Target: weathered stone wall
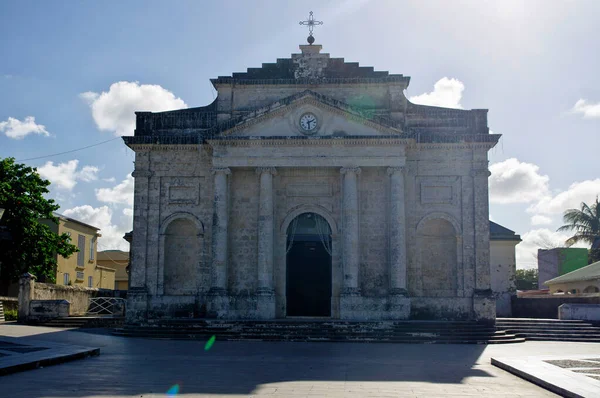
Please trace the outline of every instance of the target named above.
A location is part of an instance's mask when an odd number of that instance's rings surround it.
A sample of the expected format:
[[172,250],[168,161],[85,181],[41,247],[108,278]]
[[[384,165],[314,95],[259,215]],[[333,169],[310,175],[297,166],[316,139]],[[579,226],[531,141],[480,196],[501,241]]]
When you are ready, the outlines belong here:
[[496,299],[496,306],[497,316],[502,317],[511,317],[511,304],[512,296],[516,295],[515,275],[516,271],[515,246],[519,241],[497,241],[490,241],[490,273],[491,287]]
[[230,177],[229,241],[228,285],[230,293],[234,295],[247,295],[254,294],[257,286],[258,275],[257,262],[257,229],[259,198],[259,178],[254,169],[234,169]]
[[67,300],[70,304],[70,310],[69,315],[85,315],[87,312],[90,298],[97,297],[100,291],[99,289],[81,287],[79,286],[67,286],[35,282],[34,289],[33,300]]

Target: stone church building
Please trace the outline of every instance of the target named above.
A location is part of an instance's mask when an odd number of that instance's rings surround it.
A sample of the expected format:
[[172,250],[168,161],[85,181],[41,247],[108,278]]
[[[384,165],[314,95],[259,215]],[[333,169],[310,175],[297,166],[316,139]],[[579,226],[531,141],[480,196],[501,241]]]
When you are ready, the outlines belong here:
[[199,317],[229,319],[274,319],[290,317],[323,317],[358,320],[441,319],[491,320],[495,318],[494,296],[491,290],[488,194],[488,152],[500,137],[489,133],[486,109],[462,110],[411,104],[404,94],[411,78],[331,57],[315,45],[300,45],[301,53],[242,72],[210,79],[219,96],[208,106],[156,113],[138,111],[135,134],[123,140],[135,153],[134,223],[127,321],[134,323],[169,317]]

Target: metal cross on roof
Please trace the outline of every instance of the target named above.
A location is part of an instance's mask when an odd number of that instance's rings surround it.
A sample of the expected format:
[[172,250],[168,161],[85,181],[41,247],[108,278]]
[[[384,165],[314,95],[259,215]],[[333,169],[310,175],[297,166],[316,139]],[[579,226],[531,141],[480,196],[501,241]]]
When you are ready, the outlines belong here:
[[314,41],[314,37],[312,35],[314,26],[318,25],[322,25],[323,23],[322,21],[318,21],[314,20],[313,13],[314,12],[310,11],[308,20],[302,21],[301,20],[299,24],[304,26],[308,26],[309,30],[309,36],[307,40],[311,45]]

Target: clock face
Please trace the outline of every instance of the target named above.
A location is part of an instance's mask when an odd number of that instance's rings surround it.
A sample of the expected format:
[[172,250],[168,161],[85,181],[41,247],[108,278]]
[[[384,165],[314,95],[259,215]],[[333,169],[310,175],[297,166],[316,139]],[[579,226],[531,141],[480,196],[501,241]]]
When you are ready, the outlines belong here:
[[299,123],[302,130],[306,132],[312,132],[316,131],[317,125],[317,119],[315,115],[311,113],[304,113],[300,118],[300,119]]

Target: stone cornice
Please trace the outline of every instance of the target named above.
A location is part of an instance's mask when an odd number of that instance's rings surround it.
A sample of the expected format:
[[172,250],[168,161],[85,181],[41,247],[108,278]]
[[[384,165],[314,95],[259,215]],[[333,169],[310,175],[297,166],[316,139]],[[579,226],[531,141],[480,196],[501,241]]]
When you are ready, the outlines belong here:
[[410,139],[390,136],[384,137],[371,136],[367,137],[346,137],[341,138],[309,137],[298,137],[298,139],[293,139],[293,137],[281,138],[273,138],[263,139],[265,138],[239,140],[229,139],[214,139],[206,140],[211,147],[227,146],[249,147],[253,146],[266,147],[275,146],[330,146],[334,145],[341,146],[377,146],[400,145],[408,145],[412,140]]

